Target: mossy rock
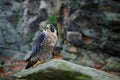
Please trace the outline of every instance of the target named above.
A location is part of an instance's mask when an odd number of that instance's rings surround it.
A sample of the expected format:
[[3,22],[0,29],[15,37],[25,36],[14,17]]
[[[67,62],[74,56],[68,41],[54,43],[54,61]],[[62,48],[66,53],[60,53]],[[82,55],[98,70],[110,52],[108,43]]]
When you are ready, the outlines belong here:
[[17,78],[15,79],[28,80],[118,80],[120,79],[119,77],[112,74],[109,74],[105,72],[98,70],[97,70],[93,68],[83,66],[75,64],[62,60],[54,60],[47,62],[43,64],[41,64],[35,67],[32,67],[28,69],[22,70],[23,71],[16,73],[14,76]]

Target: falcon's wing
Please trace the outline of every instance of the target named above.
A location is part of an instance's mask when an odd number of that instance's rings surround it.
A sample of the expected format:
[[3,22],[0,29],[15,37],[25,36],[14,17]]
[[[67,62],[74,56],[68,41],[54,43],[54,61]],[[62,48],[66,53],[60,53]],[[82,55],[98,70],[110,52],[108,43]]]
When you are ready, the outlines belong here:
[[43,43],[43,41],[45,37],[45,32],[44,31],[39,33],[35,36],[35,37],[33,41],[32,50],[30,54],[30,57],[26,60],[29,60],[34,54],[35,56],[35,53],[39,51]]

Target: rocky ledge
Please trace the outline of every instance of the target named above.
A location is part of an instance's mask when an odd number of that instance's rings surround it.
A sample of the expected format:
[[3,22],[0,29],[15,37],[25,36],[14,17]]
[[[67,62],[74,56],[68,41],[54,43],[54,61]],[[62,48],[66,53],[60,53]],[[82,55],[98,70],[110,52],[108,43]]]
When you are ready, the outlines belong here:
[[79,65],[69,62],[62,60],[61,60],[55,59],[57,60],[52,60],[46,63],[38,65],[37,67],[33,67],[28,69],[25,69],[20,72],[17,73],[13,75],[15,78],[15,80],[17,79],[17,80],[21,79],[19,80],[39,80],[37,79],[42,80],[120,80],[120,77],[117,76],[112,74],[107,73],[103,71],[102,71],[92,68]]

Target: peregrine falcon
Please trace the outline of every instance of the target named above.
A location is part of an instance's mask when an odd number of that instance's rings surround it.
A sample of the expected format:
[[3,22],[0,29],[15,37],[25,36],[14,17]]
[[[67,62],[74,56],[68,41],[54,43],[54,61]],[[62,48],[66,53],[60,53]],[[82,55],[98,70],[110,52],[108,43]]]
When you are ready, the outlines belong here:
[[49,24],[45,27],[47,28],[41,32],[37,33],[34,39],[33,40],[32,50],[30,54],[30,57],[26,60],[28,63],[26,67],[26,69],[32,66],[35,66],[39,64],[40,63],[46,62],[47,61],[51,59],[52,57],[52,52],[55,45],[58,39],[57,34],[55,27],[51,24]]

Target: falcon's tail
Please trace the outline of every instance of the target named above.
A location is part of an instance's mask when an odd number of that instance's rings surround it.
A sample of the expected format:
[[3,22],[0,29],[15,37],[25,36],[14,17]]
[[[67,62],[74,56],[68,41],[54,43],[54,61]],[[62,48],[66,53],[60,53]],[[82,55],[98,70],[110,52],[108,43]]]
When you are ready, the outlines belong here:
[[24,68],[27,69],[33,66],[34,65],[30,62],[28,62],[27,66]]

